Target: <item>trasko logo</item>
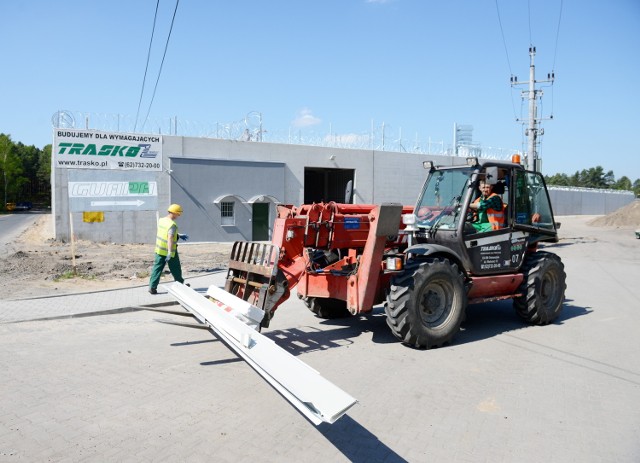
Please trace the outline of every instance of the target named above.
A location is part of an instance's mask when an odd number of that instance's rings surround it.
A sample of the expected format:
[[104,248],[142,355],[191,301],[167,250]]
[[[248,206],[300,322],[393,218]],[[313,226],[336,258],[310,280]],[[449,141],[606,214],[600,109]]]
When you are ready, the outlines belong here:
[[151,158],[155,158],[159,152],[150,150],[151,144],[140,144],[137,146],[123,146],[107,144],[92,144],[62,142],[58,144],[59,150],[57,154],[76,155],[118,156],[121,157],[132,157]]

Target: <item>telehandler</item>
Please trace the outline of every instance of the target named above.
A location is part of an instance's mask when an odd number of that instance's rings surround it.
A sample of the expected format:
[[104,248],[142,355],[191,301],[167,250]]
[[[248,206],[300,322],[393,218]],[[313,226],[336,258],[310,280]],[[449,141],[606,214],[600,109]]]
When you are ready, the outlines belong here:
[[[225,286],[226,291],[265,311],[259,326],[267,328],[278,306],[288,299],[293,288],[311,311],[323,319],[369,312],[383,302],[389,328],[402,343],[415,348],[431,348],[450,342],[459,330],[468,304],[511,299],[517,314],[526,322],[539,325],[548,324],[558,317],[563,305],[566,277],[563,264],[557,255],[539,249],[539,244],[558,241],[557,229],[543,176],[537,172],[527,171],[517,162],[468,158],[466,166],[440,167],[429,161],[423,162],[428,175],[415,206],[339,204],[332,202],[298,206],[279,205],[271,243],[237,241],[233,246]],[[473,222],[478,218],[472,206],[480,194],[480,181],[490,184],[503,203],[500,222],[488,231],[478,231]]]

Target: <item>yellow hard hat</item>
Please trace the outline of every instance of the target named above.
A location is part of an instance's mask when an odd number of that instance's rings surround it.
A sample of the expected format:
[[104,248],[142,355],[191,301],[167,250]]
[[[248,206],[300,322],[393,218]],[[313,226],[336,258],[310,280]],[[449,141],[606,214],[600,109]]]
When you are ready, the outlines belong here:
[[180,215],[182,214],[183,210],[181,206],[177,204],[171,204],[168,208],[168,212],[169,212]]

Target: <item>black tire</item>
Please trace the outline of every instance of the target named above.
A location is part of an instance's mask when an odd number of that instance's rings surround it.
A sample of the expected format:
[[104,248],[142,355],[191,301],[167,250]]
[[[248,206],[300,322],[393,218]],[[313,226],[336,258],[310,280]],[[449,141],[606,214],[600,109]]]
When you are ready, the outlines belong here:
[[523,296],[514,299],[513,304],[519,316],[528,323],[539,325],[545,325],[550,323],[558,317],[562,309],[566,285],[566,275],[562,261],[557,255],[551,253],[539,251],[531,254],[527,257],[523,266],[524,279],[519,289]]
[[297,297],[304,303],[307,308],[311,309],[310,304],[309,298],[300,294],[301,293],[297,293]]
[[463,319],[467,301],[463,275],[455,264],[446,259],[437,258],[408,265],[404,272],[393,279],[385,306],[387,322],[393,334],[405,344],[417,348],[429,348],[442,345],[450,341],[458,332]]
[[320,318],[327,319],[344,318],[351,315],[349,311],[347,310],[346,301],[332,298],[327,298],[310,297],[302,299],[305,304],[314,314]]

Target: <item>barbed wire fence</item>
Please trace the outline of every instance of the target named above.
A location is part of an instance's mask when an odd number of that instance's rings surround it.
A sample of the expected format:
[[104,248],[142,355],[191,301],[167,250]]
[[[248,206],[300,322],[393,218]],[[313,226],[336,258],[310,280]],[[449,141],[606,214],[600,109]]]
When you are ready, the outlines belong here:
[[[402,129],[383,123],[376,125],[372,124],[368,130],[342,133],[319,131],[308,128],[267,129],[263,122],[262,113],[253,111],[237,121],[208,123],[175,117],[149,118],[142,127],[137,127],[135,132],[140,133],[209,138],[255,142],[262,142],[351,149],[415,153],[416,154],[441,155],[467,157],[472,156],[493,159],[509,159],[514,153],[523,154],[519,149],[484,146],[480,144],[464,143],[459,144],[454,148],[452,143],[428,137],[421,137],[417,134],[412,138],[403,138]],[[134,133],[135,119],[132,115],[114,114],[91,112],[60,110],[54,113],[51,120],[53,127],[128,133]]]

